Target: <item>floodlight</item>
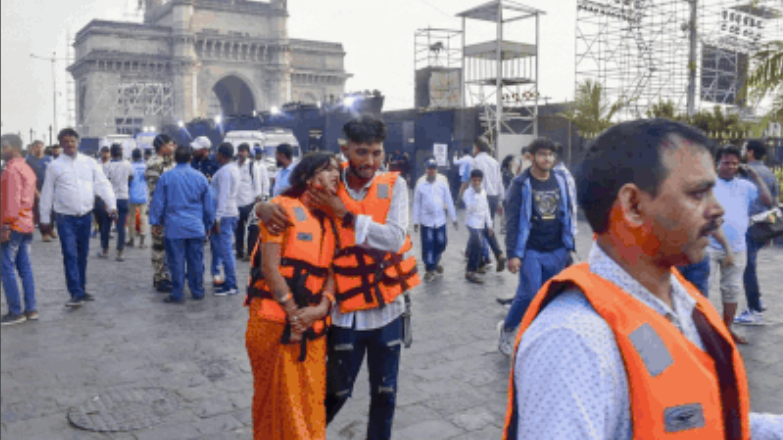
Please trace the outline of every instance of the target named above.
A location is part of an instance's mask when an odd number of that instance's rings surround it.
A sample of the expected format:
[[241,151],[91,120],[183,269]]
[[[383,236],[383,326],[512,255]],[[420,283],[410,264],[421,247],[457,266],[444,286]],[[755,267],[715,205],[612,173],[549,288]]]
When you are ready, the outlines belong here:
[[344,106],[349,107],[351,107],[354,103],[356,99],[355,97],[349,96],[350,97],[345,97],[343,101]]
[[272,106],[270,110],[270,113],[273,115],[279,115],[280,113],[280,109],[276,106]]
[[185,127],[184,126],[184,122],[180,120],[179,122],[178,120],[178,126],[181,128]]

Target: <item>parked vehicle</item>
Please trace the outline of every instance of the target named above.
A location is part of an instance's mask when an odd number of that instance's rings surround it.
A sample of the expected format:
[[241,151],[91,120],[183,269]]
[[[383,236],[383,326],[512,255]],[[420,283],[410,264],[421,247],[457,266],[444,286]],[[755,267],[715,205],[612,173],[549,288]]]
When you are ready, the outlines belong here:
[[277,169],[275,156],[277,148],[280,144],[287,143],[293,147],[294,160],[297,161],[301,158],[301,149],[299,143],[291,130],[282,128],[266,128],[256,131],[231,131],[227,132],[224,138],[224,142],[229,142],[236,148],[243,143],[249,144],[252,152],[257,147],[261,147],[264,152],[264,163],[271,174],[277,173]]

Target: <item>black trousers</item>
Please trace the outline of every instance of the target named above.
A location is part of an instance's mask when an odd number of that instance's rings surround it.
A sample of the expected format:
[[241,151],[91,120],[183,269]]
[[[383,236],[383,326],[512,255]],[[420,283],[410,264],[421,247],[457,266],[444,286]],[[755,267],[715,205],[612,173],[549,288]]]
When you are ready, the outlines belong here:
[[[239,207],[239,218],[235,232],[235,246],[237,258],[243,258],[245,255],[245,233],[248,221],[253,209],[254,204],[250,204],[245,206]],[[252,253],[255,242],[251,243],[252,233],[248,234],[247,249],[248,254]],[[257,238],[257,232],[256,234],[256,240]]]

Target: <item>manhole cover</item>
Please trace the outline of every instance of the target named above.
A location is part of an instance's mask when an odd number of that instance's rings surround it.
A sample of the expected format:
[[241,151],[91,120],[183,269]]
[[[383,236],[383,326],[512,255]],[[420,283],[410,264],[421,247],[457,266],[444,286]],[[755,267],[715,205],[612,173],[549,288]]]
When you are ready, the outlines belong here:
[[98,395],[81,405],[72,409],[68,414],[68,419],[74,426],[91,431],[106,432],[131,431],[150,427],[158,424],[178,409],[179,402],[176,396],[168,390],[151,388],[142,389],[123,389],[107,391]]

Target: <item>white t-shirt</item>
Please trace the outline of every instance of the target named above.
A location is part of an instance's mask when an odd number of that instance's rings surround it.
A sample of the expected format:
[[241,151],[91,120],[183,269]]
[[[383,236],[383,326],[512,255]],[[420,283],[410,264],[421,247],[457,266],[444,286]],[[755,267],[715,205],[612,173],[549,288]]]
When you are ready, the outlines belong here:
[[133,169],[131,163],[125,160],[113,160],[103,165],[106,176],[111,183],[116,197],[118,200],[129,199],[129,177],[133,176]]

